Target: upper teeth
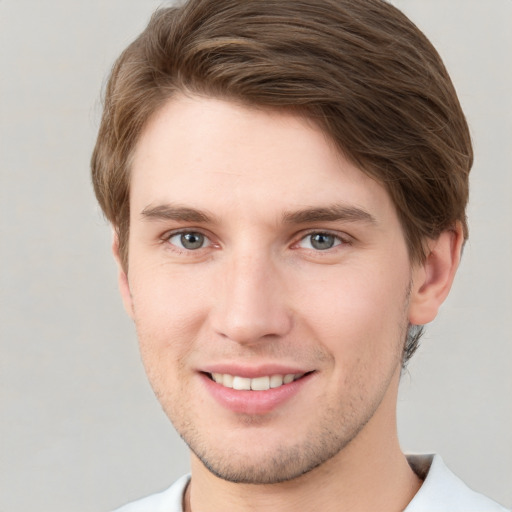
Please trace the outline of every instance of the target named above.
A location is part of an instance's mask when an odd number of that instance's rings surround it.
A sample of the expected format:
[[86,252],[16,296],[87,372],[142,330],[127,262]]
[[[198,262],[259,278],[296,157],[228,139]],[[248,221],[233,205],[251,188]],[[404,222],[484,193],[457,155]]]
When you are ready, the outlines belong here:
[[267,390],[271,388],[276,388],[289,383],[303,376],[303,374],[296,374],[276,375],[253,378],[247,378],[228,374],[212,373],[211,375],[213,380],[217,383],[229,388],[232,388],[236,390],[255,390],[260,391]]

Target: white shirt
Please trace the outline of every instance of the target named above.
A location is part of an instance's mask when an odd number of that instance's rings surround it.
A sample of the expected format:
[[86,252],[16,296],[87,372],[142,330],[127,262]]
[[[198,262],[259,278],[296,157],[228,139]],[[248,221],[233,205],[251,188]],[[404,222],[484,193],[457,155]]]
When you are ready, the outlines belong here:
[[[439,455],[407,455],[408,462],[412,468],[424,481],[420,489],[406,508],[404,512],[508,512],[505,508],[481,494],[472,490],[448,469]],[[183,495],[191,475],[186,475],[177,480],[171,487],[162,492],[125,505],[113,512],[183,512],[182,505]]]

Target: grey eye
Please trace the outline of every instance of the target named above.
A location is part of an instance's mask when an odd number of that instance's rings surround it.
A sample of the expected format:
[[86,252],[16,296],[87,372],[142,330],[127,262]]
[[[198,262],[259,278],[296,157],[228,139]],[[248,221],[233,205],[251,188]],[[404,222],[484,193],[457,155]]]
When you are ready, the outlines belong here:
[[196,250],[204,247],[207,241],[206,237],[202,234],[197,232],[182,232],[174,235],[169,238],[169,243],[177,246],[187,250]]
[[336,236],[328,233],[316,232],[308,235],[301,240],[300,246],[304,248],[317,250],[321,251],[330,249],[342,243],[340,239]]
[[317,233],[309,236],[312,238],[310,238],[312,247],[318,250],[324,250],[332,248],[335,244],[336,240],[334,236],[329,234],[323,233]]

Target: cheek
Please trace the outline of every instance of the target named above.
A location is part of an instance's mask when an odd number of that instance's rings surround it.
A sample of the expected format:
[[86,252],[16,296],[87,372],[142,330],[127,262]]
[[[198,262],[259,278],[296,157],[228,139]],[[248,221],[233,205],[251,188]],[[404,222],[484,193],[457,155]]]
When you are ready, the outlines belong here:
[[338,363],[349,366],[359,364],[366,360],[369,365],[376,365],[389,355],[400,354],[406,323],[406,303],[408,280],[405,272],[396,273],[389,269],[385,271],[371,271],[368,266],[343,270],[334,268],[324,275],[308,281],[302,285],[309,290],[300,308],[304,312],[303,317],[327,350],[337,356]]
[[198,329],[201,322],[201,310],[200,303],[197,299],[197,290],[188,286],[177,276],[172,276],[167,273],[148,268],[146,272],[138,272],[130,284],[131,286],[134,317],[141,357],[148,379],[156,396],[168,414],[173,410],[175,404],[185,392],[183,387],[187,377],[188,368],[187,363],[195,349]]
[[191,279],[186,272],[172,271],[164,266],[158,267],[146,267],[143,271],[134,269],[133,276],[130,282],[135,322],[143,355],[155,353],[155,357],[164,357],[164,352],[171,352],[175,358],[181,358],[192,350],[197,332],[204,321],[207,309],[204,304],[208,296],[206,283],[201,279]]

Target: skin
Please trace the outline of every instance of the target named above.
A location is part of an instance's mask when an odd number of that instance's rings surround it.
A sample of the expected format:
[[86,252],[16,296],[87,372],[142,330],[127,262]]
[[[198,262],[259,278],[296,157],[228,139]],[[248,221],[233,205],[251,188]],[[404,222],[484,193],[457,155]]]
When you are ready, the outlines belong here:
[[[191,449],[192,479],[184,502],[188,510],[342,510],[403,510],[421,484],[401,453],[396,434],[396,403],[402,351],[407,325],[431,322],[449,290],[459,259],[462,237],[459,225],[429,243],[429,256],[423,265],[411,266],[402,229],[387,191],[340,154],[317,127],[295,115],[259,110],[212,98],[178,96],[169,101],[148,123],[137,145],[132,164],[130,204],[131,208],[128,271],[120,264],[119,281],[124,304],[136,324],[142,357],[150,382],[167,415]],[[213,364],[264,373],[270,364],[309,373],[292,397],[267,411],[247,408],[242,412],[231,410],[213,398],[204,377]],[[199,246],[191,249],[183,246],[183,232]],[[320,250],[313,244],[312,233],[329,247]],[[337,211],[338,216],[325,216],[325,207]],[[118,244],[114,240],[114,253],[119,261]]]

